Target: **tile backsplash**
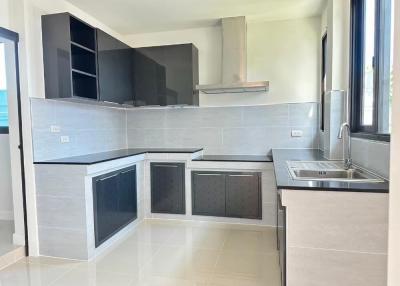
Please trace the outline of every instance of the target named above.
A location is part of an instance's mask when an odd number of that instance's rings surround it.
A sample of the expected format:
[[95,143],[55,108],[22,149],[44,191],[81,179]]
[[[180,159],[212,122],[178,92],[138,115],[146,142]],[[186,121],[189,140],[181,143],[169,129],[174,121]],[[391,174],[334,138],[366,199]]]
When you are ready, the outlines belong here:
[[[32,130],[34,154],[34,160],[39,161],[86,154],[126,148],[127,144],[126,135],[126,115],[125,110],[77,103],[73,103],[61,101],[39,99],[33,98],[31,101],[32,125]],[[61,136],[69,136],[70,143],[61,143]],[[51,126],[59,127],[59,132],[51,132]]]
[[[135,109],[127,110],[127,128],[128,144],[129,148],[144,147],[203,147],[206,154],[251,154],[258,155],[267,154],[273,148],[318,148],[318,103],[300,103],[298,104],[284,104],[257,106],[229,107],[172,108],[162,109]],[[302,137],[291,137],[291,130],[300,130],[304,133]]]
[[390,168],[390,143],[363,139],[359,138],[351,138],[351,149],[353,162],[358,165],[375,172],[380,175],[386,178],[389,178]]
[[[146,108],[122,109],[44,99],[31,99],[33,144],[35,161],[40,161],[125,148],[160,147],[187,148],[200,147],[204,148],[206,154],[267,154],[273,148],[318,148],[318,103],[283,104],[259,106],[227,107]],[[291,137],[291,130],[302,130],[303,137]],[[70,143],[61,143],[61,136],[69,136]],[[59,132],[51,132],[51,126],[59,127]]]

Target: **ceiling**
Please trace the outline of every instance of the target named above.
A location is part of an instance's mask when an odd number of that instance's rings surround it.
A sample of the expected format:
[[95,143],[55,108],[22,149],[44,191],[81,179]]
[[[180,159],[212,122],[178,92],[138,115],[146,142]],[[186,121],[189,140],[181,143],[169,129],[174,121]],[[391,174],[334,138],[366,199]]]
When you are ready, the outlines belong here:
[[195,28],[218,25],[220,18],[235,16],[247,16],[248,21],[253,21],[276,20],[314,16],[321,14],[321,12],[326,0],[111,0],[67,0],[67,1],[96,18],[120,34],[130,34],[154,32]]

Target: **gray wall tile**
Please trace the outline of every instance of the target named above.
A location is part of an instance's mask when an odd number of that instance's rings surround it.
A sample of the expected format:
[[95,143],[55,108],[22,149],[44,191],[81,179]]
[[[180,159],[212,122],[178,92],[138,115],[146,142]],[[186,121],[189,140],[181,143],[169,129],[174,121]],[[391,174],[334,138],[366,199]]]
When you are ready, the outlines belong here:
[[386,178],[389,178],[390,170],[390,143],[368,140],[357,138],[351,138],[351,146],[352,158],[354,163],[371,170]]
[[[113,108],[83,104],[33,98],[31,101],[32,123],[32,128],[34,155],[34,160],[39,161],[106,151],[124,148],[127,147],[126,116],[126,110]],[[70,137],[70,143],[61,144],[60,139],[64,134]],[[50,130],[51,125],[56,125],[60,127],[60,133],[51,133]]]
[[[190,108],[155,109],[127,110],[128,146],[132,148],[137,147],[203,147],[206,154],[266,154],[274,147],[287,148],[318,148],[318,103],[301,103],[299,104],[282,104],[263,106],[224,107]],[[303,137],[297,138],[290,137],[293,129],[303,130]],[[165,123],[160,122],[164,117]]]
[[[317,148],[318,112],[318,103],[281,104],[264,106],[186,108],[167,108],[145,109],[139,108],[126,110],[75,103],[38,99],[31,99],[31,105],[33,122],[32,126],[34,153],[36,161],[100,152],[130,147],[204,147],[207,154],[267,154],[273,147],[290,148]],[[303,130],[303,137],[293,139],[290,132],[294,129]],[[60,126],[61,133],[51,133],[49,127],[54,124]],[[68,135],[71,143],[61,144],[60,139],[61,135]]]

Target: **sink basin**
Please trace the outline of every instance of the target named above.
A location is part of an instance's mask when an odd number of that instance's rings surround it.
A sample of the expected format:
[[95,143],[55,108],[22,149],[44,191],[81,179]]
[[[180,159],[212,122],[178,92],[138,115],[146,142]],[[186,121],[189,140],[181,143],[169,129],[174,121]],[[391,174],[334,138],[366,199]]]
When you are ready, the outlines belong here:
[[290,173],[293,179],[298,180],[332,181],[353,182],[384,182],[384,179],[377,175],[369,171],[363,169],[357,166],[348,170],[345,170],[342,161],[290,161],[287,162]]

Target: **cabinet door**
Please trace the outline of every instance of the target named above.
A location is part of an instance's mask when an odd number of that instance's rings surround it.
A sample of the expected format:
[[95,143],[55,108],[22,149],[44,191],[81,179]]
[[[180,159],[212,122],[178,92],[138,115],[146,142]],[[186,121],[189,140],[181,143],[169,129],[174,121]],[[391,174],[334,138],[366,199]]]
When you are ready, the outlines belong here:
[[98,29],[97,32],[97,47],[99,79],[99,95],[101,101],[112,102],[122,104],[133,104],[134,95],[133,82],[133,49],[113,37]]
[[149,105],[198,105],[199,101],[198,91],[194,89],[198,82],[198,50],[191,44],[182,44],[178,45],[173,45],[139,48],[135,49],[134,72],[135,84],[135,102],[136,106]]
[[119,209],[119,200],[118,196],[119,190],[118,181],[119,173],[114,173],[114,174],[102,176],[94,179],[93,186],[94,211],[95,229],[95,233],[96,247],[110,237],[119,226],[119,221],[118,217]]
[[218,216],[225,216],[225,177],[224,173],[212,172],[192,172],[192,213],[195,215]]
[[151,163],[151,204],[153,213],[185,214],[185,181],[184,177],[185,167],[184,163]]
[[119,174],[119,218],[120,226],[124,226],[137,218],[137,198],[136,177],[136,167],[124,170]]
[[137,218],[137,200],[136,177],[136,167],[130,167],[124,169],[100,176],[93,179],[93,194],[94,212],[95,234],[95,243],[96,247],[101,244],[125,226]]
[[281,198],[279,194],[278,196],[277,205],[278,205],[277,218],[278,216],[277,223],[277,238],[279,253],[279,259],[281,271],[281,286],[286,286],[286,207],[282,206]]
[[260,173],[231,173],[227,175],[226,182],[226,216],[231,217],[245,218],[254,219],[261,219],[261,194]]

